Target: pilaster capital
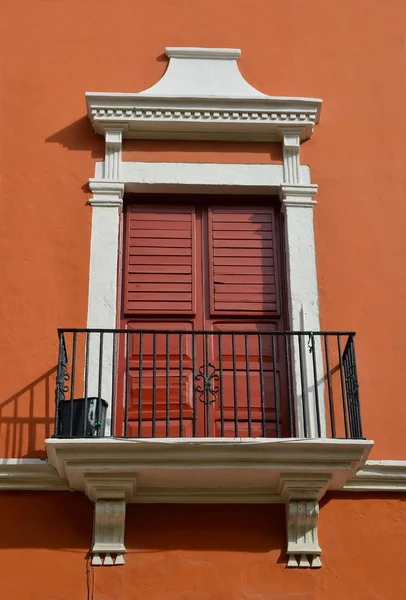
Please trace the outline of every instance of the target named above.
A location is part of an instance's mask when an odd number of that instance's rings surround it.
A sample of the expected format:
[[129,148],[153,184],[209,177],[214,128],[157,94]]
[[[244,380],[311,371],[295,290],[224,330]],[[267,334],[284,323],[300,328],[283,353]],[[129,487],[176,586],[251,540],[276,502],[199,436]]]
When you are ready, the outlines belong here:
[[300,137],[300,130],[296,130],[291,128],[289,129],[281,129],[281,133],[283,148],[286,149],[290,149],[295,150],[299,152],[301,140]]
[[123,132],[122,128],[112,128],[114,127],[108,128],[108,126],[105,130],[105,141],[106,145],[114,146],[118,148],[119,149],[121,149],[123,136]]
[[290,207],[312,208],[316,205],[316,201],[313,199],[317,192],[318,186],[313,184],[307,185],[302,185],[282,184],[280,188],[280,197],[283,207]]
[[125,184],[122,182],[103,179],[89,179],[89,187],[93,195],[94,196],[88,200],[89,204],[93,206],[104,207],[116,207],[121,208],[122,206],[125,187]]

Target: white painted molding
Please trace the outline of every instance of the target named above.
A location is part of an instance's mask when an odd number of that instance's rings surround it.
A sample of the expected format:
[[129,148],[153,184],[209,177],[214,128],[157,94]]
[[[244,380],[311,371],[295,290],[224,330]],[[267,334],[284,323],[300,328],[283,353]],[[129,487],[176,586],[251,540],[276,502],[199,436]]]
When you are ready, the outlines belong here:
[[219,48],[209,48],[187,47],[166,47],[165,52],[168,58],[189,59],[222,60],[230,60],[234,61],[240,58],[241,54],[241,50],[237,49]]
[[[95,177],[89,180],[89,186],[95,197],[88,202],[93,205],[102,206],[110,205],[117,198],[117,206],[121,205],[124,188],[127,193],[186,193],[205,194],[209,193],[224,194],[251,194],[266,195],[273,194],[278,195],[284,182],[284,166],[279,164],[197,163],[187,163],[121,162],[121,182],[106,181],[103,177],[105,167],[103,162],[98,162],[95,168]],[[300,166],[301,189],[311,187],[314,195],[317,190],[317,186],[310,187],[310,170],[308,166]]]
[[359,492],[406,492],[406,461],[375,460],[373,461],[367,461],[364,467],[358,470],[354,477],[348,480],[343,489],[345,490]]
[[[88,202],[94,207],[108,207],[121,209],[122,205],[125,186],[123,182],[114,181],[102,178],[98,180],[92,179],[89,180],[89,188],[93,195]],[[107,170],[105,163],[99,163],[103,165],[103,171]]]
[[[268,503],[276,502],[276,497],[266,488],[249,488],[240,485],[228,490],[215,489],[211,490],[187,487],[181,488],[168,487],[159,489],[147,487],[141,490],[137,490],[136,502],[147,503],[177,503],[181,502],[196,503]],[[2,458],[0,462],[0,490],[21,490],[44,491],[68,490],[69,487],[65,479],[60,477],[57,472],[47,461],[32,459]],[[376,460],[367,460],[358,470],[355,474],[348,479],[341,489],[335,485],[333,491],[368,493],[406,493],[406,461]],[[280,498],[283,492],[279,490],[276,496]]]
[[300,169],[300,160],[299,156],[300,150],[300,132],[291,131],[283,131],[283,155],[284,177],[284,184],[301,184]]
[[[342,489],[348,479],[353,477],[358,468],[364,465],[373,444],[372,441],[291,439],[264,439],[230,438],[218,439],[196,438],[192,440],[179,438],[157,439],[139,439],[97,438],[64,440],[51,438],[46,443],[49,460],[62,478],[67,480],[70,489],[87,492],[88,486],[85,473],[94,473],[100,478],[137,476],[137,489],[133,496],[127,496],[129,502],[142,502],[143,494],[150,498],[156,492],[155,501],[161,498],[162,493],[167,487],[170,495],[177,488],[179,498],[184,492],[183,502],[188,502],[189,493],[193,497],[193,491],[214,491],[213,497],[224,494],[232,499],[233,490],[249,492],[253,498],[257,492],[262,499],[266,493],[269,502],[286,502],[286,486],[295,484],[294,490],[298,488],[298,474],[302,477],[301,499],[306,489],[311,490],[313,499],[315,486],[319,486],[319,493]],[[329,484],[320,488],[320,472]],[[233,502],[240,501],[238,492]],[[164,478],[161,470],[164,465]]]
[[[286,241],[286,251],[291,323],[294,330],[305,330],[303,319],[304,310],[308,316],[306,326],[311,330],[319,330],[318,296],[312,211],[307,210],[315,205],[313,198],[318,186],[310,184],[310,172],[308,167],[299,165],[298,156],[288,153],[287,165],[179,163],[145,163],[125,162],[121,163],[121,182],[102,179],[107,167],[101,163],[96,164],[95,177],[88,182],[94,198],[90,202],[94,207],[92,226],[88,322],[88,328],[114,328],[116,324],[119,224],[118,212],[105,211],[103,207],[120,208],[124,192],[153,193],[280,194],[285,209]],[[313,370],[311,358],[305,353],[307,378],[305,391],[301,390],[301,366],[299,356],[299,347],[294,347],[296,382],[295,404],[297,430],[302,437],[325,437],[325,418],[323,386],[319,386],[319,409],[317,409],[314,387],[312,383]],[[112,348],[104,348],[103,398],[111,398]],[[89,377],[90,386],[97,396],[98,364],[98,348],[91,347],[91,355]],[[283,138],[288,149],[295,149],[298,144],[297,134]],[[286,176],[298,179],[300,173],[301,184],[285,183]],[[317,349],[317,364],[319,373],[323,372],[321,355]],[[110,415],[108,411],[107,418],[107,431],[109,431]],[[303,405],[308,414],[303,416]]]
[[106,129],[105,136],[105,160],[104,165],[105,167],[104,178],[111,180],[119,180],[120,178],[121,157],[122,145],[122,131],[119,129]]
[[169,65],[162,79],[150,88],[140,93],[86,93],[88,116],[96,133],[103,134],[110,129],[121,130],[124,138],[135,138],[255,141],[282,140],[287,130],[294,130],[302,140],[310,138],[315,125],[320,119],[321,99],[293,97],[275,97],[264,94],[252,87],[241,75],[237,63],[240,53],[238,49],[186,48],[167,48],[166,53],[169,58]]
[[[94,197],[88,201],[93,206],[92,217],[88,303],[88,311],[87,328],[108,328],[112,329],[116,327],[118,262],[119,250],[120,213],[122,206],[124,190],[124,183],[104,179],[100,181],[91,181],[89,185]],[[99,346],[100,338],[89,336],[89,367],[88,392],[90,396],[98,396]],[[106,336],[103,352],[103,383],[101,391],[103,398],[112,398],[112,384],[113,340],[111,336]],[[117,154],[121,153],[121,137],[115,133],[105,146],[113,145],[111,152],[106,148],[106,158],[109,151],[111,163],[109,169],[113,175],[119,173]],[[109,401],[106,416],[106,431],[110,431],[111,417],[111,403]]]
[[[319,331],[320,327],[316,257],[314,230],[313,209],[316,203],[313,198],[317,190],[317,185],[285,183],[281,185],[280,192],[285,218],[286,269],[287,273],[289,311],[291,329],[295,331]],[[297,430],[300,436],[314,438],[326,436],[326,419],[324,399],[324,381],[314,381],[313,358],[304,347],[304,341],[295,338],[292,351],[293,357],[295,412]],[[317,373],[323,373],[323,365],[322,350],[316,339],[314,346],[316,369]],[[304,385],[302,390],[302,376]]]
[[60,478],[56,470],[47,461],[36,459],[28,459],[4,458],[0,460],[0,490],[28,490],[43,491],[48,490],[52,491],[61,490],[67,490],[68,488],[66,480]]

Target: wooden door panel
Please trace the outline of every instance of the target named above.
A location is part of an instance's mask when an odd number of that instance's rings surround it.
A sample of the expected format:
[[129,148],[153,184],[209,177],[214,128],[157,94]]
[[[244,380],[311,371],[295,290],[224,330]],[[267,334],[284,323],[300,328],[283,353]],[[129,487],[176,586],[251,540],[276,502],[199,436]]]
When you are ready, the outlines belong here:
[[257,418],[261,418],[262,412],[262,390],[264,399],[264,408],[269,417],[273,417],[276,412],[275,407],[277,395],[280,404],[280,374],[276,371],[276,390],[274,384],[274,374],[269,372],[263,373],[262,378],[259,371],[251,371],[248,375],[244,372],[238,371],[234,377],[234,372],[224,371],[218,387],[222,390],[217,395],[217,400],[213,405],[220,414],[220,399],[222,396],[223,411],[234,412],[234,396],[236,398],[239,418],[248,418],[248,407]]
[[[280,307],[279,288],[275,268],[277,259],[274,212],[271,208],[248,207],[240,208],[224,208],[212,207],[208,212],[209,273],[210,305],[210,312],[213,316],[221,314],[232,317],[250,314],[258,316],[279,314]],[[263,280],[265,268],[272,269],[272,279]],[[254,266],[258,269],[255,274],[248,270],[241,272],[241,267]]]
[[[254,438],[265,437],[274,438],[277,434],[276,422],[267,419],[265,426],[265,436],[263,429],[262,422],[258,421],[252,421],[251,426],[251,435],[247,421],[239,424],[239,432],[238,437]],[[220,420],[215,422],[214,431],[214,437],[221,437],[232,438],[236,437],[234,422],[230,420],[224,422],[222,431]]]
[[[276,323],[270,323],[254,322],[250,323],[211,322],[212,331],[222,332],[221,344],[218,337],[214,335],[210,340],[210,354],[215,364],[220,364],[220,350],[224,369],[232,369],[235,361],[237,370],[246,369],[246,362],[248,356],[248,369],[260,369],[260,356],[262,356],[262,367],[264,371],[273,369],[273,345],[275,350],[275,362],[277,367],[280,355],[279,343],[276,335],[274,339],[274,344],[272,344],[272,336],[267,334],[276,330]],[[240,333],[233,335],[227,334],[237,329]],[[234,352],[233,349],[233,337],[234,339]],[[262,334],[260,338],[258,334]]]
[[163,438],[172,437],[170,438],[178,437],[193,438],[193,425],[192,421],[183,421],[181,426],[180,421],[172,419],[169,424],[168,430],[166,420],[157,420],[155,426],[155,431],[153,432],[152,422],[143,422],[140,430],[139,427],[138,421],[133,421],[129,422],[129,437],[146,437],[144,438],[153,437]]
[[[183,420],[182,428],[192,426],[194,385],[193,376],[193,344],[192,339],[193,321],[174,321],[170,322],[153,320],[147,321],[128,322],[127,326],[132,332],[129,336],[129,368],[130,382],[129,421],[139,421],[139,414],[146,427],[142,426],[141,433],[145,436],[147,431],[152,430],[152,421],[155,420],[155,431],[158,436],[158,422],[163,421],[166,427],[166,416],[168,411],[170,422]],[[176,434],[180,435],[179,425]]]
[[[130,351],[129,356],[130,364],[130,368],[138,369],[140,360],[142,360],[142,366],[147,369],[153,367],[154,361],[157,368],[166,368],[167,362],[170,368],[177,369],[183,360],[183,368],[191,368],[193,347],[192,340],[193,322],[189,321],[173,321],[169,322],[152,320],[148,321],[142,321],[137,322],[128,322],[126,327],[134,333],[129,334],[130,346]],[[144,333],[137,333],[137,331],[143,331]],[[179,331],[183,333],[173,333]]]
[[[193,206],[171,207],[145,207],[134,205],[128,208],[126,223],[126,241],[124,285],[124,312],[129,315],[134,314],[194,314],[196,309],[195,303],[196,259],[195,255],[196,225],[196,212]],[[157,274],[155,281],[151,277],[152,273]],[[180,279],[177,275],[184,274]]]
[[167,377],[165,372],[158,370],[154,379],[152,372],[143,372],[142,381],[137,373],[130,373],[130,388],[129,419],[134,420],[138,419],[138,414],[141,413],[143,421],[150,421],[154,418],[158,420],[161,419],[165,420],[168,411],[171,419],[179,419],[182,411],[182,419],[193,419],[193,378],[192,373],[184,374],[182,378],[182,388],[180,376],[172,374]]

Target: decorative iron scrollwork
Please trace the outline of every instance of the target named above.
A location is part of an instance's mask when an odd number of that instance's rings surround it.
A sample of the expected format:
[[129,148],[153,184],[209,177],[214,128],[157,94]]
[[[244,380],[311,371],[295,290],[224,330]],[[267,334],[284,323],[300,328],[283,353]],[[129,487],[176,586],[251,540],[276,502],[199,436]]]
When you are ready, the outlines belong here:
[[64,345],[62,345],[60,353],[58,373],[56,381],[56,389],[57,399],[59,403],[65,400],[65,395],[69,390],[69,385],[66,383],[70,381],[70,374],[69,376],[67,365],[68,361],[66,351]]
[[217,384],[219,380],[216,367],[213,364],[209,363],[207,365],[203,365],[199,368],[199,372],[195,377],[195,391],[197,392],[199,401],[205,404],[211,404],[215,402],[217,398],[217,394],[219,391],[219,387]]

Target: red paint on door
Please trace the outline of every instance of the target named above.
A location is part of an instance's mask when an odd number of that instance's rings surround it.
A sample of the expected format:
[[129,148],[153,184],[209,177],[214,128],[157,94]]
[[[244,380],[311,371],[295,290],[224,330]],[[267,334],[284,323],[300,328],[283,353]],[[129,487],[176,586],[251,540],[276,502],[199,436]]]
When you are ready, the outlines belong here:
[[[259,203],[257,199],[245,200],[244,206],[234,203],[193,199],[195,203],[155,204],[149,199],[148,204],[127,204],[125,215],[125,244],[123,278],[122,326],[130,330],[148,330],[152,333],[129,335],[129,386],[128,435],[146,437],[191,436],[262,436],[261,419],[266,419],[266,436],[275,435],[274,388],[278,387],[280,400],[283,404],[278,345],[272,344],[270,335],[260,342],[257,335],[244,336],[244,332],[262,332],[283,329],[280,265],[279,203]],[[222,370],[222,382],[213,404],[203,405],[194,390],[194,377],[200,366],[209,363]],[[266,406],[265,417],[261,409],[259,346],[263,342],[261,365]],[[193,342],[191,331],[241,332],[234,336],[198,335]],[[283,406],[278,420],[282,421]]]

